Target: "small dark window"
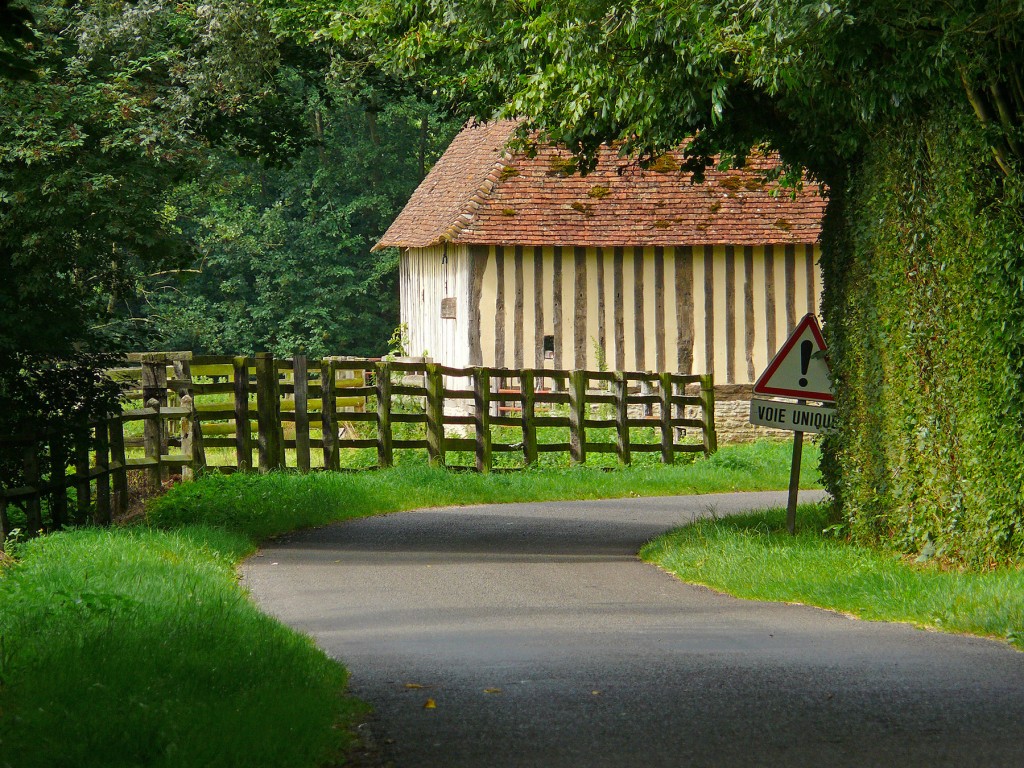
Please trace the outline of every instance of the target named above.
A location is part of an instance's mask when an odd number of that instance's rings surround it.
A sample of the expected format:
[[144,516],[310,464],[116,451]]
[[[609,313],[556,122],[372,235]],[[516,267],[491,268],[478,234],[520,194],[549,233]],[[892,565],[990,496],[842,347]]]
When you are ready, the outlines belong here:
[[543,353],[544,359],[554,359],[554,335],[545,335],[543,338]]

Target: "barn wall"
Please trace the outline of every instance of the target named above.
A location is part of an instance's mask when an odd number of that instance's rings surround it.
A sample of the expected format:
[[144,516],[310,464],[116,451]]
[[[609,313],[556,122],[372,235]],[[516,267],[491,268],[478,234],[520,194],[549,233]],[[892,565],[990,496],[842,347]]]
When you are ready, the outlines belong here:
[[[403,251],[400,262],[401,321],[407,328],[409,337],[408,354],[424,355],[449,365],[462,366],[469,364],[468,329],[471,323],[470,290],[470,259],[465,246],[448,246],[447,251],[447,264],[444,263],[445,249],[441,246],[426,248],[414,248]],[[442,298],[455,297],[455,319],[441,318]]]
[[[471,291],[466,301],[479,308],[480,334],[467,333],[472,347],[468,362],[499,367],[597,368],[600,349],[609,370],[667,370],[697,373],[713,371],[717,383],[751,384],[798,321],[808,311],[817,312],[821,288],[817,245],[740,247],[722,246],[659,248],[473,247],[472,268],[465,262]],[[554,360],[543,359],[543,336],[554,335]],[[444,361],[460,365],[465,358],[452,356]],[[403,319],[407,302],[403,291]]]

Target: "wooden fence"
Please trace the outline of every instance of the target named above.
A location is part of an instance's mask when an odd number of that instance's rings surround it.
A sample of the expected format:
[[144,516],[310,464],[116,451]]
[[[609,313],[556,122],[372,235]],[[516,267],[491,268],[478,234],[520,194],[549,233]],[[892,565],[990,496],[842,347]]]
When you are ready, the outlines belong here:
[[[423,361],[379,361],[345,357],[276,359],[267,353],[250,357],[202,357],[184,353],[135,354],[126,366],[109,372],[123,386],[127,407],[105,420],[80,431],[73,457],[62,456],[49,436],[22,438],[25,486],[0,489],[0,524],[4,537],[11,527],[7,510],[11,502],[21,507],[31,532],[89,520],[103,524],[127,510],[129,469],[144,473],[146,487],[154,491],[178,469],[186,480],[199,471],[312,470],[314,451],[322,456],[323,469],[340,470],[343,449],[368,449],[376,453],[376,467],[392,467],[396,450],[424,450],[431,464],[448,466],[454,451],[471,455],[473,470],[491,472],[495,453],[521,453],[525,466],[536,462],[540,453],[567,452],[572,463],[583,463],[591,453],[614,453],[621,464],[630,464],[633,452],[658,452],[663,462],[672,463],[678,453],[716,451],[712,377],[660,373],[452,368]],[[654,442],[634,442],[630,428],[651,427],[659,438]],[[568,438],[563,442],[542,442],[539,430],[559,427]],[[679,443],[680,428],[700,430],[700,443]],[[614,441],[588,439],[594,430],[613,431]],[[514,440],[498,442],[495,428],[512,428]],[[227,463],[209,462],[215,448],[217,455],[234,457]]]
[[[21,454],[25,484],[18,487],[0,487],[0,551],[13,526],[7,511],[11,504],[20,506],[24,513],[26,536],[44,530],[57,530],[67,524],[109,524],[114,516],[125,514],[128,502],[128,471],[131,461],[126,459],[123,432],[124,414],[118,414],[107,419],[82,426],[76,430],[72,442],[74,446],[69,455],[66,448],[67,436],[52,431],[45,434],[2,438],[0,442],[5,448],[12,448]],[[45,519],[43,513],[44,501],[47,507]]]

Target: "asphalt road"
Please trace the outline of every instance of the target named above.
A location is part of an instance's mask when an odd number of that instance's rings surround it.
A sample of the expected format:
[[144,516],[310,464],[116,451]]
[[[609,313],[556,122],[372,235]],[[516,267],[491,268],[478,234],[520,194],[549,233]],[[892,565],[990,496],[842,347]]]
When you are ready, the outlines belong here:
[[784,504],[784,495],[769,493],[435,509],[364,519],[288,536],[267,547],[244,566],[245,581],[261,607],[307,633],[351,670],[351,690],[377,709],[369,727],[383,762],[400,767],[502,766],[556,768],[562,766],[1024,766],[1024,655],[996,642],[916,630],[908,626],[857,621],[830,612],[799,606],[742,601],[684,584],[635,558],[639,546],[663,531],[699,516]]

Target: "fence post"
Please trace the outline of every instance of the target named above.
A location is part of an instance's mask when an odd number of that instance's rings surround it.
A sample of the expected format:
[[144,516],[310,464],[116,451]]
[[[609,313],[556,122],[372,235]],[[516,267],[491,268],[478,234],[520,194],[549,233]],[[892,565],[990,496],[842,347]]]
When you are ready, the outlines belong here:
[[0,553],[5,552],[5,542],[12,529],[9,518],[7,514],[8,500],[5,494],[0,493]]
[[113,514],[119,516],[126,515],[128,508],[128,495],[127,470],[123,431],[123,423],[119,414],[110,418],[109,425],[110,460],[118,465],[113,470],[112,480],[113,492]]
[[[37,491],[41,484],[41,478],[39,460],[39,444],[33,438],[26,448],[23,457],[23,464],[26,481],[26,485]],[[43,525],[41,511],[40,494],[36,492],[26,498],[25,507],[29,535],[36,535],[42,531]]]
[[391,417],[391,383],[390,366],[388,362],[382,361],[375,364],[375,381],[377,404],[377,437],[378,467],[383,468],[389,468],[393,466],[393,455]]
[[631,461],[631,449],[628,416],[628,383],[624,372],[616,371],[613,383],[613,393],[615,400],[616,449],[618,459],[622,465],[629,465]]
[[239,471],[244,472],[249,471],[252,467],[252,455],[251,428],[249,410],[249,382],[248,359],[244,356],[238,356],[233,359],[234,407],[236,462]]
[[146,417],[144,423],[144,453],[146,458],[155,462],[146,469],[147,481],[147,489],[152,492],[159,490],[161,483],[161,448],[163,427],[162,418],[160,411],[161,407],[159,400],[154,397],[145,401],[145,407],[151,409],[154,413]]
[[82,526],[90,517],[91,498],[90,477],[90,428],[86,426],[83,433],[75,435],[74,455],[75,459],[75,476],[74,483],[76,490],[76,504],[75,523]]
[[444,382],[438,364],[429,363],[425,364],[427,381],[426,424],[426,434],[428,457],[428,461],[431,466],[443,466],[445,461],[445,441],[443,415],[444,411]]
[[96,483],[96,499],[94,515],[94,522],[99,525],[110,525],[112,517],[110,491],[108,421],[104,419],[96,423],[94,448],[95,454],[95,465],[97,470]]
[[[645,379],[640,382],[640,391],[641,395],[649,395],[653,394],[653,389],[649,380]],[[644,402],[642,405],[643,416],[648,418],[653,416],[653,404],[649,402]]]
[[190,393],[181,398],[182,407],[189,409],[189,415],[182,418],[182,451],[190,460],[190,464],[184,465],[182,469],[182,480],[193,480],[198,473],[205,469],[206,464],[202,430],[201,425],[193,395]]
[[324,357],[321,362],[321,406],[322,428],[322,443],[324,458],[324,468],[328,470],[338,470],[340,466],[340,457],[337,445],[338,437],[336,389],[336,363],[335,359]]
[[520,375],[520,387],[522,399],[521,410],[523,438],[524,463],[529,466],[537,463],[538,457],[536,415],[536,380],[534,371],[522,371]]
[[267,472],[281,468],[280,420],[278,374],[274,358],[271,353],[263,352],[256,354],[257,411],[258,431],[257,441],[259,468],[260,472]]
[[480,367],[474,369],[473,375],[474,383],[474,417],[476,442],[475,448],[476,470],[482,473],[488,473],[492,468],[492,438],[490,428],[490,372],[488,368]]
[[[145,407],[150,407],[149,402],[155,399],[157,403],[156,407],[157,411],[167,406],[167,386],[166,355],[161,353],[143,355],[141,365],[142,396]],[[164,424],[159,419],[147,419],[145,423],[147,431],[146,436],[148,440],[151,436],[157,440],[157,448],[154,456],[158,461],[150,483],[152,491],[160,488],[160,483],[169,477],[168,467],[160,462],[160,458],[168,451],[167,431]]]
[[50,508],[51,522],[54,529],[58,529],[66,522],[68,505],[67,500],[67,482],[66,478],[68,457],[66,449],[62,441],[62,434],[54,433],[50,440],[50,477],[53,488],[50,498]]
[[584,370],[574,370],[569,372],[569,397],[570,461],[575,464],[582,464],[586,461],[585,438],[585,428],[584,424],[586,405],[586,394],[588,379]]
[[715,401],[713,375],[707,374],[700,377],[702,417],[703,424],[702,428],[704,444],[704,454],[709,456],[717,451],[717,438],[715,422]]
[[182,481],[192,480],[206,465],[205,451],[200,420],[195,400],[190,360],[186,359],[178,359],[173,361],[175,376],[179,383],[177,390],[182,406],[190,409],[190,414],[181,420],[182,453],[190,458],[190,464],[182,465]]
[[309,473],[311,464],[310,436],[308,408],[308,365],[306,355],[296,353],[293,357],[294,413],[296,462],[297,469],[303,473]]
[[672,425],[673,410],[672,405],[673,388],[672,383],[672,373],[664,372],[659,375],[660,384],[661,408],[661,450],[663,464],[674,464],[674,431]]

